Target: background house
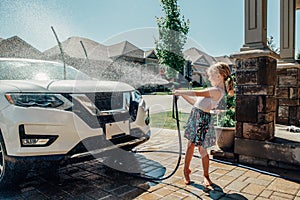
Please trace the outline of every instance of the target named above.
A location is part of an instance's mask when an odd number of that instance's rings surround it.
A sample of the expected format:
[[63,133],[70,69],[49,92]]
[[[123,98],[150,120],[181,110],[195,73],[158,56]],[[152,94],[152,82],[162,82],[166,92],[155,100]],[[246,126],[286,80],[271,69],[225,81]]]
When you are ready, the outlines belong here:
[[148,69],[154,72],[155,73],[162,75],[164,75],[165,70],[164,68],[159,66],[158,61],[158,56],[157,58],[156,53],[154,49],[150,49],[152,50],[148,50],[144,52],[145,63]]
[[184,58],[190,62],[192,70],[192,76],[191,78],[193,82],[196,82],[200,84],[201,85],[205,84],[207,78],[205,72],[208,67],[214,63],[217,62],[215,58],[207,54],[196,48],[191,48],[184,51]]
[[[119,43],[107,46],[85,38],[77,37],[71,37],[61,43],[64,54],[64,59],[67,64],[71,65],[95,78],[105,80],[114,80],[126,82],[137,88],[143,85],[166,84],[166,82],[159,75],[159,70],[157,58],[154,51],[146,52],[134,45],[128,41],[124,41]],[[43,52],[46,59],[51,60],[63,60],[58,45]]]
[[[71,37],[61,43],[63,51],[64,59],[67,64],[72,66],[88,74],[95,74],[96,71],[102,71],[106,69],[106,66],[111,65],[112,61],[108,56],[107,50],[107,46],[101,44],[86,38],[78,37]],[[62,61],[62,56],[58,45],[57,45],[43,52],[45,59],[58,61]],[[88,56],[84,55],[86,50],[87,55]]]

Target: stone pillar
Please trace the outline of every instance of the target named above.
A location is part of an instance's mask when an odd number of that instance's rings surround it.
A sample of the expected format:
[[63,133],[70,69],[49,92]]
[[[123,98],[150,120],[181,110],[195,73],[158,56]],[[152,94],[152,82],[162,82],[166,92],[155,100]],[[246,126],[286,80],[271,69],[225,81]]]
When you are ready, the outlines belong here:
[[279,63],[277,69],[277,87],[276,91],[277,107],[277,113],[276,122],[280,124],[300,126],[300,64],[296,63]]
[[237,122],[236,127],[236,138],[241,138],[264,141],[274,138],[276,111],[275,87],[276,83],[276,68],[278,55],[270,50],[269,49],[266,44],[267,38],[267,0],[245,0],[245,43],[241,49],[241,53],[232,54],[231,56],[236,59],[237,70],[236,73],[237,82],[236,101],[236,118]]
[[264,163],[258,163],[259,159],[256,157],[263,157],[263,152],[257,152],[258,146],[263,148],[265,141],[269,141],[274,138],[276,113],[276,100],[275,96],[276,84],[276,73],[277,59],[278,55],[269,49],[259,49],[257,50],[242,51],[232,55],[236,60],[237,69],[236,74],[236,129],[234,149],[234,153],[237,155],[240,162],[255,164],[265,164],[266,160],[262,161]]
[[262,162],[266,162],[263,158],[264,152],[258,152],[258,146],[263,147],[266,141],[270,141],[274,138],[276,113],[276,100],[275,96],[276,84],[276,71],[278,55],[272,51],[267,46],[267,0],[245,0],[245,42],[240,52],[231,55],[236,61],[237,68],[236,73],[236,129],[234,149],[234,153],[238,156],[238,161],[246,163],[252,163],[259,162],[257,158],[261,158]]
[[296,1],[294,0],[280,0],[280,56],[282,61],[286,62],[290,62],[294,63],[295,49],[295,19],[296,5]]
[[236,74],[237,81],[236,94],[236,118],[237,122],[236,129],[236,138],[240,138],[263,141],[272,139],[274,136],[275,124],[276,98],[275,100],[276,78],[277,54],[276,54],[269,50],[251,50],[232,55],[236,58],[237,69]]
[[293,125],[300,126],[300,65],[297,63],[295,63],[295,24],[296,0],[280,0],[280,60],[278,64],[277,71],[277,87],[276,91],[277,107],[277,114],[276,119],[277,123],[288,125]]

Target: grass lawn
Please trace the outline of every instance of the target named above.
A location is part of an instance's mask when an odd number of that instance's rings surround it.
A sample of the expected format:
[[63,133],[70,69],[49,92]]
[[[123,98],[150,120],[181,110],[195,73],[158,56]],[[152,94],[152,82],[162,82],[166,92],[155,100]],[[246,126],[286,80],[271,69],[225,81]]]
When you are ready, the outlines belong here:
[[[176,130],[177,129],[176,120],[172,118],[172,111],[166,111],[168,112],[164,112],[152,114],[150,116],[150,123],[151,127],[168,129],[172,129]],[[179,112],[178,115],[180,122],[180,129],[181,131],[184,130],[184,125],[185,127],[189,114],[190,113],[185,113]]]

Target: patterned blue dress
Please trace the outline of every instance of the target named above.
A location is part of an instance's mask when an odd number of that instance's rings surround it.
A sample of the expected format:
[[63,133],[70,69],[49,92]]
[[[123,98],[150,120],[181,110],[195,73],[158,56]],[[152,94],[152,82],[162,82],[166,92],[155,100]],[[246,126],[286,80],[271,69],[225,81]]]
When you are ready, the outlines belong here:
[[215,145],[216,143],[216,135],[214,130],[213,123],[211,123],[211,114],[203,111],[202,110],[195,107],[193,107],[187,122],[187,125],[184,132],[184,137],[188,139],[190,141],[196,146],[201,146],[205,149]]

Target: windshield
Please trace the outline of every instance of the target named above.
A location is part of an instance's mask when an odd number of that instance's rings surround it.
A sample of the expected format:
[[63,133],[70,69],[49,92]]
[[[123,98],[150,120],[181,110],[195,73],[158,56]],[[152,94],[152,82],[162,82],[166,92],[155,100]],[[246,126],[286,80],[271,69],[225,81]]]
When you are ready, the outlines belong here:
[[[0,80],[64,80],[64,69],[63,64],[59,63],[43,61],[18,60],[0,60]],[[66,66],[66,80],[92,80],[89,76],[70,66]]]

